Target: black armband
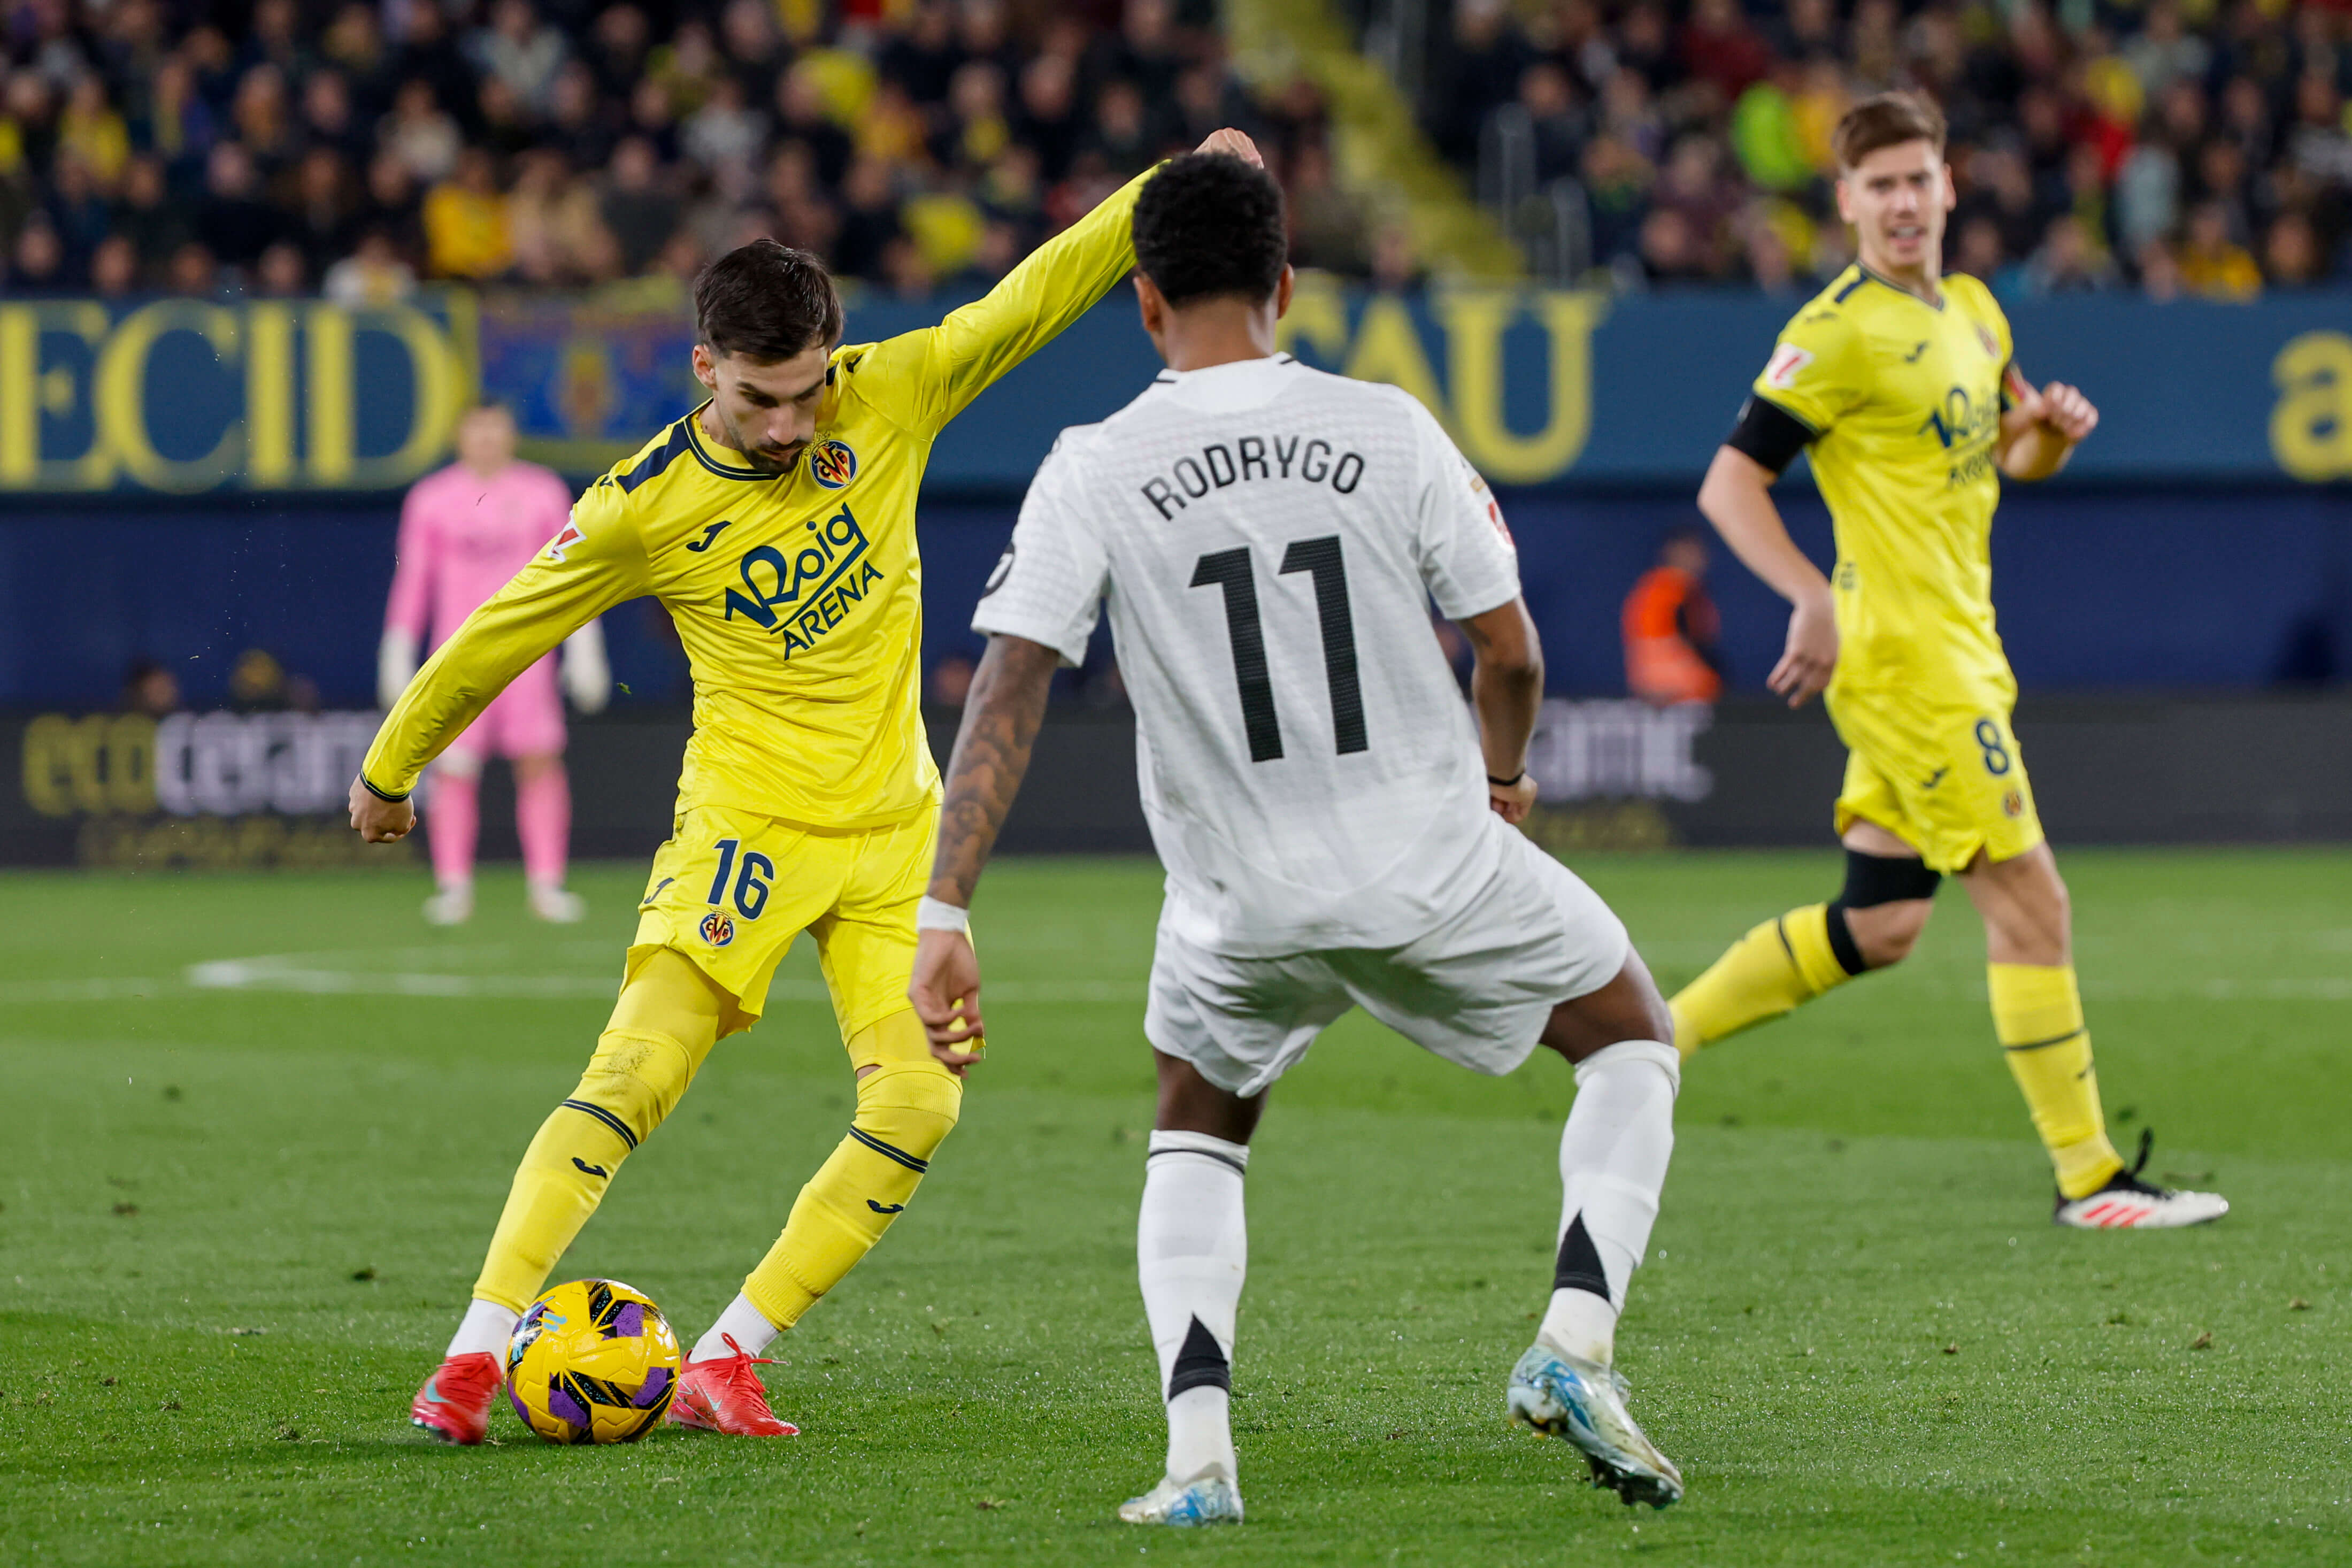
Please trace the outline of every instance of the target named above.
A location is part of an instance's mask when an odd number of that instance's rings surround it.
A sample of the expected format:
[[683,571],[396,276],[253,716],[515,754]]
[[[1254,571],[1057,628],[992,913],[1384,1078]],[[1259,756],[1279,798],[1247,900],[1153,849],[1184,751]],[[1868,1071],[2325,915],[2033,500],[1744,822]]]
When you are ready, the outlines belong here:
[[1799,418],[1768,400],[1751,394],[1743,404],[1735,426],[1723,444],[1744,454],[1776,475],[1782,471],[1819,434]]
[[398,803],[409,799],[409,792],[404,792],[396,794],[383,790],[375,785],[362,773],[359,775],[359,783],[373,795],[381,800],[390,803]]

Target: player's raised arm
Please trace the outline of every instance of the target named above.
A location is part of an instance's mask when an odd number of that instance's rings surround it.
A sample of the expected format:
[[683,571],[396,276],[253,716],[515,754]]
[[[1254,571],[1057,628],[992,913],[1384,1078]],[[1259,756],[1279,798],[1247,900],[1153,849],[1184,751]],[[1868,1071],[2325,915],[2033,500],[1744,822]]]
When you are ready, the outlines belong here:
[[642,542],[623,514],[613,487],[599,485],[583,497],[564,529],[505,587],[469,616],[417,673],[387,714],[351,789],[351,822],[367,842],[394,841],[414,827],[415,814],[408,798],[423,771],[516,677],[604,611],[645,591],[648,571]]
[[2050,478],[2064,467],[2075,447],[2097,426],[2098,410],[2078,388],[2055,381],[2036,391],[2012,363],[2007,368],[2004,388],[2009,405],[2001,415],[1997,462],[2010,479],[2029,481]]
[[[933,432],[963,410],[977,395],[1084,314],[1129,272],[1134,261],[1130,223],[1137,196],[1156,170],[1148,170],[1108,197],[1078,221],[1041,246],[980,300],[951,312],[939,326],[880,346],[875,357],[887,362],[902,342],[920,351],[921,367],[909,366],[914,422]],[[1211,135],[1197,151],[1227,153],[1256,165],[1263,163],[1252,141],[1241,132],[1226,128]]]

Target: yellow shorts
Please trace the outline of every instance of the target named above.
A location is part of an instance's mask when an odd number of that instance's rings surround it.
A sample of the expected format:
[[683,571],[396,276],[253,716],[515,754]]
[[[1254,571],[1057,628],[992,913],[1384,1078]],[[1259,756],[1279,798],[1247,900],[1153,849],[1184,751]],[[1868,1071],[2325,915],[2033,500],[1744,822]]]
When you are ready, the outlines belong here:
[[736,1001],[734,1014],[722,1021],[721,1037],[747,1028],[762,1013],[774,970],[802,931],[814,936],[845,1044],[878,1021],[909,1006],[907,992],[917,940],[915,910],[929,884],[938,814],[928,808],[901,824],[865,830],[822,832],[724,807],[695,807],[679,814],[670,840],[656,853],[628,962],[631,973],[653,951],[667,948],[683,954]]
[[1916,847],[1931,869],[1948,873],[1964,870],[1982,850],[1993,862],[2011,859],[2044,841],[2030,783],[2006,707],[1969,708],[1941,704],[1916,704],[1879,692],[1864,697],[1845,695],[1830,703],[1831,716],[1850,753],[1843,784],[1835,805],[1835,830],[1842,836],[1858,819],[1876,824]]

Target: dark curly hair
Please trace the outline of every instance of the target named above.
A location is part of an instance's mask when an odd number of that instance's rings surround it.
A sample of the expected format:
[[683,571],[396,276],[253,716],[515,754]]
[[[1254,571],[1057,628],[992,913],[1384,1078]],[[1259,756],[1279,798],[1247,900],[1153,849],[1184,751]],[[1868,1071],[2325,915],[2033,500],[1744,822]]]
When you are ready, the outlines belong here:
[[704,268],[695,286],[698,339],[716,355],[738,354],[759,363],[772,363],[790,359],[813,347],[831,348],[844,333],[844,310],[831,278],[816,257],[763,237],[729,252]]
[[1225,294],[1260,301],[1275,293],[1286,261],[1288,247],[1283,197],[1265,170],[1226,153],[1189,153],[1171,160],[1143,186],[1133,214],[1132,233],[1139,267],[1172,306]]

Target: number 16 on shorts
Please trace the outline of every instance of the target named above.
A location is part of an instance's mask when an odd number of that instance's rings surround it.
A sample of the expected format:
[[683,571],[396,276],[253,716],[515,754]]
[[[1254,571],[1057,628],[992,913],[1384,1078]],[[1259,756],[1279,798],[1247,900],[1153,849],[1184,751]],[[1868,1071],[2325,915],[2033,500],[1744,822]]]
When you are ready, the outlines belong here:
[[771,858],[756,850],[744,851],[739,838],[726,837],[714,842],[717,863],[705,901],[712,908],[701,923],[701,936],[712,946],[724,947],[734,939],[733,915],[749,921],[757,920],[767,905],[776,868]]

